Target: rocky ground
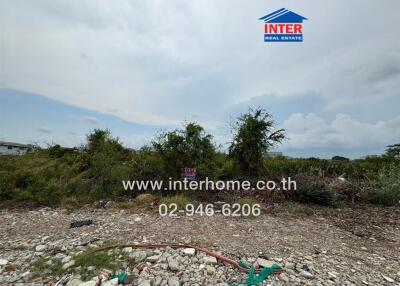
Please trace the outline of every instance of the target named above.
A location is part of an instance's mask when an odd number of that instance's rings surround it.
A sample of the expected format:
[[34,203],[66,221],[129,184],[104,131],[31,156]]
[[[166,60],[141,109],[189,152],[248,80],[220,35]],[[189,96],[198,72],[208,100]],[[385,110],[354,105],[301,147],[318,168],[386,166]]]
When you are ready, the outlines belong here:
[[[299,207],[294,211],[286,206],[276,206],[266,209],[259,218],[235,218],[218,215],[211,217],[161,217],[155,212],[135,213],[131,211],[112,208],[101,209],[87,208],[72,211],[64,209],[0,210],[0,285],[55,285],[75,285],[94,286],[100,277],[104,277],[102,285],[117,285],[117,279],[111,279],[110,274],[114,270],[127,273],[130,285],[229,285],[243,281],[247,276],[205,254],[190,249],[182,250],[168,249],[136,249],[126,248],[107,252],[103,255],[86,255],[86,249],[109,243],[175,242],[188,243],[208,248],[235,260],[240,259],[256,266],[281,265],[286,272],[268,278],[262,285],[400,285],[400,212],[398,208],[387,209],[370,207],[336,210],[313,210],[311,214]],[[94,224],[70,229],[71,221],[92,219]],[[110,267],[103,267],[105,262]]]

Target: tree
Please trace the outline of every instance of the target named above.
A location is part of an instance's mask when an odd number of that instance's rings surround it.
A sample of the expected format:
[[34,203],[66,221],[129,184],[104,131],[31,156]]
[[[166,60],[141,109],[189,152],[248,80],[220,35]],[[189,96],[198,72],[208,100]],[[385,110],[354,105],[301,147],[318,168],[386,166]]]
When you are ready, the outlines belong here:
[[349,161],[350,159],[345,157],[336,155],[337,156],[333,156],[331,159],[331,160],[336,161]]
[[167,174],[175,178],[180,177],[183,168],[188,167],[192,167],[197,169],[197,173],[199,177],[213,176],[215,167],[214,165],[216,153],[216,149],[212,141],[212,136],[204,132],[204,128],[197,124],[192,122],[185,125],[183,130],[176,130],[160,134],[153,143],[153,147],[163,160],[167,169]]
[[242,172],[249,175],[258,175],[264,170],[264,157],[269,149],[277,144],[281,144],[286,137],[284,129],[276,129],[272,117],[273,116],[261,108],[253,110],[251,108],[249,111],[238,118],[234,124],[233,130],[234,134],[233,139],[229,148],[229,155]]
[[118,138],[113,138],[109,130],[105,130],[95,129],[94,131],[87,135],[87,143],[81,154],[81,171],[83,171],[84,184],[86,184],[84,190],[93,198],[103,198],[115,195],[121,195],[124,191],[121,185],[121,180],[126,180],[129,176],[129,166],[127,165],[129,158],[129,152],[121,144]]
[[387,146],[386,152],[385,154],[386,156],[391,158],[400,159],[400,143],[398,144],[396,144]]

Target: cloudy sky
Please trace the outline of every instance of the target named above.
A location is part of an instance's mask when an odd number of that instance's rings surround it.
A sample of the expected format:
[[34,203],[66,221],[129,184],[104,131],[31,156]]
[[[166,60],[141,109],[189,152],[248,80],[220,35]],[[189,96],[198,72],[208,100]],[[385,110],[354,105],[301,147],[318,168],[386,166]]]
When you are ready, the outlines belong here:
[[[69,146],[82,144],[88,131],[94,128],[108,128],[128,146],[136,147],[149,142],[156,131],[178,128],[184,120],[200,122],[223,146],[230,139],[229,124],[234,117],[252,107],[263,107],[273,114],[279,126],[287,129],[289,138],[279,149],[290,156],[309,156],[330,157],[337,154],[356,158],[363,155],[381,153],[386,145],[400,142],[400,20],[400,1],[285,1],[251,0],[136,1],[118,0],[66,1],[40,0],[36,1],[0,0],[0,140],[24,142],[50,143],[54,142]],[[263,23],[258,18],[283,7],[308,18],[303,27],[304,43],[263,43]]]

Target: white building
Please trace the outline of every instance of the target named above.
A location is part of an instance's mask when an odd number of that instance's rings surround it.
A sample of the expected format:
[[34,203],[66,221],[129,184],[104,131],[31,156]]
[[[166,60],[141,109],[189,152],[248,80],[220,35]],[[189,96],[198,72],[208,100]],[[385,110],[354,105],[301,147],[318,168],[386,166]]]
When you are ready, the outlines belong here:
[[29,144],[23,144],[10,142],[0,141],[0,155],[22,155],[26,153],[27,151],[31,150],[33,146]]

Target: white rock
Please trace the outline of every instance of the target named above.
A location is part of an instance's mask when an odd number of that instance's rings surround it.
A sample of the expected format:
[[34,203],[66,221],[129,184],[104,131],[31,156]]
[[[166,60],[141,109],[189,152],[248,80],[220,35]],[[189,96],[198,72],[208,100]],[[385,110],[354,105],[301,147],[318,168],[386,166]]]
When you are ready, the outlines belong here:
[[70,256],[64,256],[66,257],[62,258],[61,262],[64,264],[65,264],[71,261],[72,259],[72,257]]
[[8,261],[4,259],[0,259],[0,266],[5,266],[8,262]]
[[70,279],[66,285],[67,286],[78,286],[83,283],[78,277],[72,277],[74,278]]
[[214,274],[216,270],[213,266],[209,265],[207,265],[206,268],[207,273],[210,274]]
[[146,252],[144,251],[136,251],[138,252],[133,252],[129,254],[129,256],[135,263],[139,263],[145,260],[147,256]]
[[290,262],[286,262],[284,266],[285,266],[286,269],[295,269],[295,263]]
[[133,248],[131,247],[125,247],[124,249],[123,247],[123,252],[127,253],[131,253],[133,250]]
[[27,271],[25,272],[21,275],[21,279],[22,278],[24,282],[28,282],[34,275],[35,274],[29,271]]
[[62,268],[65,269],[67,269],[75,265],[75,261],[73,260],[72,260],[68,262],[64,264],[63,264]]
[[147,256],[146,261],[153,263],[157,262],[160,258],[162,256],[160,255],[154,255],[149,257],[148,258]]
[[257,258],[257,262],[260,267],[262,267],[266,268],[270,267],[275,264],[277,264],[273,261],[268,260],[261,258]]
[[337,278],[337,274],[332,272],[328,272],[328,275],[332,277],[333,278]]
[[168,261],[168,266],[172,271],[176,271],[180,270],[179,268],[179,264],[174,258],[170,257],[166,260]]
[[395,282],[394,279],[391,278],[382,274],[382,276],[386,281],[390,283],[394,283]]
[[146,280],[142,280],[138,285],[139,286],[151,286],[150,281]]
[[103,283],[102,282],[102,286],[118,286],[118,278],[114,278],[114,279],[109,280]]
[[41,252],[45,250],[46,248],[46,246],[44,245],[38,245],[35,247],[35,251],[37,252]]
[[196,250],[193,248],[185,248],[184,250],[183,248],[183,253],[189,256],[191,256],[195,255]]
[[79,284],[79,286],[96,286],[96,281],[90,280],[91,281],[84,282]]
[[217,264],[217,259],[215,257],[209,256],[207,256],[203,258],[204,263],[207,264]]
[[314,278],[313,274],[312,274],[309,272],[304,270],[300,272],[299,275],[305,278],[310,279]]
[[178,278],[176,277],[172,277],[168,279],[168,285],[171,286],[180,286],[180,283]]

